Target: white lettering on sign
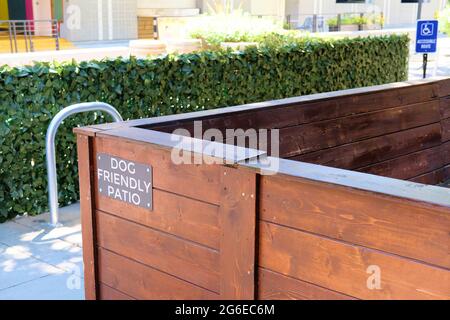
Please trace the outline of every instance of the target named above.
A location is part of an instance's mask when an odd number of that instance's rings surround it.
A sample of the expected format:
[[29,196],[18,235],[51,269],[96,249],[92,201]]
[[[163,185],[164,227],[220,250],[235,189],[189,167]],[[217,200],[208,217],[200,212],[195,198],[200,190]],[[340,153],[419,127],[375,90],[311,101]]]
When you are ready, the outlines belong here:
[[119,201],[125,202],[152,210],[152,167],[149,165],[142,164],[105,154],[97,154],[97,166],[98,190],[100,194]]

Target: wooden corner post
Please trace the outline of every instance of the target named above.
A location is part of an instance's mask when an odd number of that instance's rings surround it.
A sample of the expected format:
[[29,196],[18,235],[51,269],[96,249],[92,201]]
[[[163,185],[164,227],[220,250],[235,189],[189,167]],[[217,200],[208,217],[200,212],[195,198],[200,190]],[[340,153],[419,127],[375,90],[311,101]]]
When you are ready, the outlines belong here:
[[96,258],[95,237],[94,199],[93,192],[93,168],[92,153],[94,136],[77,130],[77,142],[78,162],[79,174],[80,196],[80,204],[82,231],[84,270],[85,296],[86,300],[97,300]]
[[221,275],[220,279],[220,293],[221,299],[240,300],[251,300],[255,299],[255,265],[256,255],[255,244],[256,240],[255,236],[256,232],[256,173],[242,168],[226,167],[224,166],[221,173],[222,175],[221,181],[220,212],[221,234],[220,245],[220,271]]

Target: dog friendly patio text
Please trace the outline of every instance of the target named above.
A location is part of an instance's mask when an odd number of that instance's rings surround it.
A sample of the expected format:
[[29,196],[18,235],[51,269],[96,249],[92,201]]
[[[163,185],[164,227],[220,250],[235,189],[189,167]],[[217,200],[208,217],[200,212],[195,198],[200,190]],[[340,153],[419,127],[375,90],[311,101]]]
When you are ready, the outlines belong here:
[[120,201],[129,203],[143,208],[152,209],[152,167],[149,165],[142,164],[105,154],[97,154],[97,173],[99,193],[104,196]]

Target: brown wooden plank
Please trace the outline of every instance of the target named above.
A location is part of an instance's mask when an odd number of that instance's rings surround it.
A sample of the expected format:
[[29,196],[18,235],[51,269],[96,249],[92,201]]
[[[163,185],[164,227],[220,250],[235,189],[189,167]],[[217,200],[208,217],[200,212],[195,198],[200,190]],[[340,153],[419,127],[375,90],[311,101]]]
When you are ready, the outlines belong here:
[[441,143],[441,127],[439,123],[429,125],[369,139],[336,147],[329,148],[306,154],[295,156],[289,159],[345,169],[354,169],[401,156],[407,154],[438,145]]
[[446,181],[450,179],[450,165],[445,167],[444,168],[444,181]]
[[[163,132],[138,128],[121,128],[98,133],[97,136],[114,137],[135,144],[155,145],[171,153],[171,161],[176,164],[181,163],[185,163],[186,156],[189,163],[198,163],[203,164],[205,159],[212,160],[209,162],[220,163],[234,164],[238,162],[264,155],[266,152],[253,149],[247,149],[239,147],[230,147],[230,145],[220,143],[206,139],[200,142],[200,139],[196,139],[191,137],[183,137]],[[182,162],[178,157],[174,157],[174,154],[178,156],[182,152],[183,157]]]
[[443,167],[442,149],[440,145],[432,148],[423,150],[407,155],[368,166],[358,169],[357,171],[388,177],[406,180]]
[[442,131],[442,142],[450,141],[450,118],[449,118],[441,121]]
[[73,130],[74,133],[88,136],[93,137],[95,136],[97,132],[101,132],[102,130],[95,128],[87,126],[83,127],[75,127]]
[[82,230],[83,251],[84,271],[85,299],[89,300],[93,300],[97,299],[96,260],[96,252],[95,247],[96,245],[95,222],[93,217],[94,211],[92,183],[93,178],[92,175],[92,150],[93,138],[83,134],[77,134],[78,169],[79,171],[80,198],[80,211]]
[[102,283],[99,283],[99,296],[100,300],[135,300],[134,298],[108,286]]
[[[254,126],[252,127],[248,125],[243,126],[239,126],[239,123],[231,122],[229,123],[228,127],[217,127],[205,125],[205,120],[198,130],[200,132],[195,134],[194,126],[194,122],[180,123],[167,126],[155,127],[151,130],[161,131],[167,133],[176,133],[183,136],[194,137],[204,139],[210,141],[214,141],[226,144],[228,144],[265,151],[271,151],[267,148],[270,147],[270,130],[267,134],[267,143],[263,145],[259,144],[260,141],[259,136],[260,136],[258,128]],[[214,140],[208,139],[204,135],[210,128],[219,130],[221,133],[221,137],[213,136]],[[251,144],[250,142],[256,142],[255,144]],[[241,128],[245,126],[245,130]],[[234,119],[234,116],[229,117]],[[249,118],[251,121],[253,118]]]
[[153,181],[154,187],[163,190],[215,204],[219,204],[220,192],[220,170],[219,165],[176,164],[171,159],[171,154],[170,150],[165,150],[153,145],[135,142],[133,143],[116,138],[97,137],[95,141],[95,153],[105,153],[140,163],[152,165],[153,169]]
[[445,119],[450,118],[450,96],[439,99],[441,100],[440,101],[440,105],[441,119]]
[[256,173],[249,170],[227,167],[223,167],[222,172],[222,190],[220,210],[221,228],[220,262],[221,278],[221,285],[220,294],[222,299],[238,299],[251,300],[255,298],[255,268],[256,254],[255,250],[256,210]]
[[[198,113],[197,119],[202,121],[203,129],[215,128],[222,130],[229,128],[239,128],[243,129],[254,128],[281,128],[353,115],[381,110],[401,106],[429,101],[435,99],[438,94],[434,84],[422,84],[412,86],[391,88],[372,92],[363,91],[349,95],[334,95],[330,96],[326,94],[319,95],[322,99],[306,99],[294,98],[249,105],[255,107],[248,110],[236,107],[225,113],[216,110],[215,114]],[[181,119],[162,124],[154,124],[148,128],[170,132],[176,128],[183,127],[192,132],[192,122],[196,117],[189,117],[185,114],[177,117]]]
[[[92,127],[102,130],[107,130],[115,128],[134,127],[151,128],[189,121],[213,118],[222,118],[228,115],[234,115],[244,113],[255,115],[260,111],[272,109],[276,115],[281,113],[277,108],[285,109],[313,103],[343,99],[334,109],[339,110],[335,115],[331,114],[330,118],[342,117],[347,115],[391,108],[403,105],[408,105],[432,100],[439,97],[439,83],[434,80],[428,80],[425,83],[421,80],[417,81],[400,82],[381,85],[314,94],[271,101],[253,103],[244,105],[220,108],[194,112],[151,118],[130,120],[125,122],[96,125]],[[322,114],[315,106],[311,106],[309,117]],[[274,123],[270,114],[265,114],[266,121],[270,123]],[[285,117],[289,124],[293,123],[291,119],[292,115],[286,114]],[[370,99],[365,98],[361,100],[356,99],[357,96],[369,96],[372,95]],[[269,128],[262,123],[259,127],[265,127]],[[297,110],[293,110],[294,114],[299,112]],[[326,120],[319,117],[319,120],[314,121]],[[279,127],[284,127],[281,123]]]
[[[260,251],[259,262],[261,267],[358,298],[368,299],[450,299],[450,271],[396,256],[319,236],[269,223],[262,222],[260,228]],[[370,269],[376,267],[381,271],[381,289],[374,288],[370,289],[368,285],[369,277],[373,275]]]
[[444,165],[450,164],[450,141],[447,142],[442,144],[442,156]]
[[99,280],[103,283],[137,299],[142,300],[156,300],[175,300],[218,299],[218,294],[204,289],[182,280],[137,262],[111,252],[100,248],[99,251]]
[[266,152],[267,154],[272,155],[272,134],[271,130],[264,131],[249,129],[245,131],[236,131],[234,135],[230,133],[226,138],[224,143],[226,144],[238,146],[246,148],[257,149]]
[[310,283],[293,278],[268,270],[259,267],[258,274],[258,299],[263,300],[354,300],[355,298],[327,289],[318,286]]
[[439,101],[434,101],[373,112],[324,121],[310,124],[286,128],[280,130],[280,153],[282,157],[289,157],[319,150],[387,134],[429,124],[440,122]]
[[98,242],[99,246],[162,271],[180,278],[204,288],[215,292],[219,292],[219,253],[213,250],[182,239],[120,218],[97,211],[97,228]]
[[[190,121],[182,122],[177,122],[170,124],[161,125],[153,126],[152,125],[151,130],[159,131],[169,133],[175,133],[176,130],[179,130],[176,134],[185,136],[184,130],[186,130],[189,134],[188,136],[192,137],[196,137],[194,129],[194,121],[188,120]],[[204,130],[202,130],[201,134],[203,135]]]
[[428,84],[423,86],[417,86],[393,89],[375,92],[358,94],[348,96],[336,97],[332,99],[322,101],[312,102],[302,105],[300,109],[298,106],[290,107],[286,106],[282,109],[277,109],[273,108],[264,113],[257,113],[258,122],[259,127],[268,128],[281,128],[324,120],[387,109],[390,108],[429,101],[433,99],[438,95],[433,85]]
[[412,258],[445,267],[450,268],[450,256],[448,250],[450,223],[450,209],[426,206],[406,199],[392,198],[372,193],[344,188],[331,184],[309,182],[301,179],[289,180],[282,176],[261,176],[259,205],[261,219],[356,244]]
[[[218,206],[188,198],[156,189],[153,189],[153,209],[152,211],[123,202],[102,196],[97,193],[96,198],[97,209],[163,231],[207,246],[213,248],[218,249],[220,244],[220,238]],[[95,188],[98,189],[96,180]]]
[[439,90],[439,96],[442,97],[446,96],[450,96],[450,78],[446,78],[446,79],[441,80],[438,82]]
[[419,183],[431,185],[436,185],[441,183],[444,182],[445,178],[444,172],[444,168],[440,168],[431,172],[423,174],[417,177],[415,177],[411,179],[410,180],[414,182]]

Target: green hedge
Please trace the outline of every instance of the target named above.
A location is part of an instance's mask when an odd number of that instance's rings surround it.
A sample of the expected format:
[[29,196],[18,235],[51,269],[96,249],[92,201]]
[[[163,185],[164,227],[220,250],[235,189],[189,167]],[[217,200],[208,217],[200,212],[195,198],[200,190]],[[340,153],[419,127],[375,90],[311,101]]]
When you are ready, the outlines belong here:
[[[407,36],[387,36],[383,37],[334,40],[313,40],[301,41],[280,47],[251,48],[239,53],[229,51],[207,52],[165,57],[152,60],[121,59],[78,63],[54,64],[37,63],[33,66],[21,68],[0,67],[0,222],[26,212],[32,215],[47,211],[47,192],[45,162],[44,137],[51,118],[64,107],[74,103],[90,101],[101,101],[109,103],[116,107],[126,119],[148,117],[193,111],[335,90],[374,85],[405,80],[407,76],[408,40]],[[93,113],[77,116],[67,121],[61,128],[57,137],[57,152],[60,204],[65,205],[78,199],[78,185],[75,140],[71,130],[78,124],[89,124],[106,121],[102,115]]]

